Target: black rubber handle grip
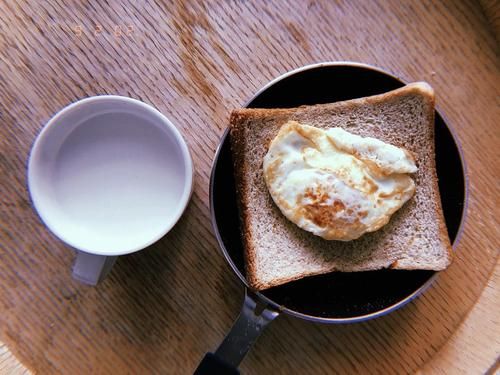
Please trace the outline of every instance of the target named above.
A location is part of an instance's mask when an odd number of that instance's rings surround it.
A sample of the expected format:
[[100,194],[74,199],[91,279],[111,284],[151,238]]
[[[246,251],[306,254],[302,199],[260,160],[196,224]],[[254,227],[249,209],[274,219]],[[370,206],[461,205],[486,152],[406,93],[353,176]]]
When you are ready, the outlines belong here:
[[214,354],[209,352],[204,357],[198,366],[193,375],[211,375],[215,374],[220,375],[239,375],[239,370],[235,367],[232,366]]

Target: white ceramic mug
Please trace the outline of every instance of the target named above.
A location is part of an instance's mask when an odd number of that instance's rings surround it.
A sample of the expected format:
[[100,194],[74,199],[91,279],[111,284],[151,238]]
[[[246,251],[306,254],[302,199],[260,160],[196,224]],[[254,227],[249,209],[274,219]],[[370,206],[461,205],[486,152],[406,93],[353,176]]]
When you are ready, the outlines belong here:
[[120,96],[104,95],[83,99],[64,108],[49,121],[35,140],[28,163],[28,185],[33,204],[46,226],[60,239],[79,251],[72,271],[75,279],[94,285],[104,278],[118,256],[141,250],[160,239],[174,226],[186,208],[192,192],[194,170],[188,147],[177,129],[167,118],[154,108],[140,101]]

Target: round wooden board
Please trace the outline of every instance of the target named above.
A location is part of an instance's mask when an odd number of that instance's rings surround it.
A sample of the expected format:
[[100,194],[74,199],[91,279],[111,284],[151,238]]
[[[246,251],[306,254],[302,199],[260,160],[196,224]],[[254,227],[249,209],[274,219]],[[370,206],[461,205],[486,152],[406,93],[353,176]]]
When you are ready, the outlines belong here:
[[[218,140],[227,125],[230,109],[240,106],[269,80],[287,71],[314,62],[340,60],[359,61],[381,67],[408,81],[426,80],[435,88],[438,106],[456,132],[465,154],[470,193],[467,220],[454,262],[422,297],[392,314],[360,324],[335,326],[316,325],[287,317],[279,318],[264,334],[241,367],[243,373],[324,373],[481,372],[493,366],[500,350],[498,312],[498,272],[493,274],[500,247],[499,197],[498,190],[500,133],[498,97],[499,77],[498,44],[480,4],[470,1],[443,3],[386,1],[382,2],[260,2],[230,1],[213,2],[179,1],[167,4],[148,1],[128,2],[19,2],[8,0],[0,3],[0,253],[0,338],[8,347],[2,346],[0,370],[24,372],[10,352],[35,373],[191,373],[205,352],[217,346],[239,311],[243,291],[218,250],[209,221],[208,185],[211,163]],[[196,170],[195,192],[187,211],[173,231],[143,253],[121,257],[109,277],[95,289],[72,281],[69,271],[75,254],[48,232],[30,207],[25,178],[26,161],[33,139],[53,113],[76,99],[103,93],[130,96],[152,104],[171,119],[185,137],[192,152]]]

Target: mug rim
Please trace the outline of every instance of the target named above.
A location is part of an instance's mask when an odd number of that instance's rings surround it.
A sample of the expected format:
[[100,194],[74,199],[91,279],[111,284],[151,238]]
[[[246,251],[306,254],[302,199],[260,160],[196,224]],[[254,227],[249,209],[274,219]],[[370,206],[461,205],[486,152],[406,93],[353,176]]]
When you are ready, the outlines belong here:
[[[96,255],[111,256],[123,255],[139,251],[151,245],[167,234],[176,224],[186,209],[193,191],[194,169],[192,158],[188,147],[180,132],[170,120],[158,110],[152,106],[139,100],[124,96],[103,94],[89,97],[74,101],[57,111],[44,125],[34,140],[29,153],[26,179],[29,195],[32,205],[43,223],[56,237],[66,244],[77,250]],[[155,116],[164,129],[168,129],[168,133],[174,137],[182,157],[184,174],[182,195],[175,207],[175,213],[171,215],[162,230],[156,233],[141,244],[124,250],[96,250],[79,245],[73,238],[52,225],[45,212],[40,206],[40,198],[34,186],[35,180],[34,171],[37,167],[37,155],[41,152],[43,143],[47,136],[49,130],[58,124],[61,119],[69,113],[78,110],[81,105],[105,101],[121,102],[143,110]],[[134,114],[134,110],[122,112]],[[96,116],[102,112],[96,112]],[[115,111],[107,111],[112,113]]]
[[[212,225],[217,241],[226,261],[245,287],[257,295],[259,299],[275,310],[302,319],[318,323],[335,324],[343,324],[361,322],[385,315],[402,307],[413,300],[430,287],[440,272],[436,272],[416,290],[401,300],[383,309],[367,314],[346,318],[328,318],[301,313],[278,304],[258,291],[253,291],[248,282],[233,261],[227,250],[220,234],[214,208],[214,195],[213,191],[215,178],[215,171],[223,145],[230,131],[228,126],[224,131],[219,141],[212,164],[209,192],[210,196],[210,209]],[[326,67],[352,67],[375,71],[379,73],[395,79],[405,85],[407,81],[381,68],[368,64],[350,61],[327,61],[306,65],[286,72],[271,80],[256,92],[242,107],[245,108],[260,95],[275,84],[293,75],[309,70]],[[442,119],[450,133],[457,148],[464,180],[464,204],[456,236],[452,244],[454,252],[460,241],[465,224],[469,197],[469,182],[463,149],[454,130],[436,105],[435,110]]]

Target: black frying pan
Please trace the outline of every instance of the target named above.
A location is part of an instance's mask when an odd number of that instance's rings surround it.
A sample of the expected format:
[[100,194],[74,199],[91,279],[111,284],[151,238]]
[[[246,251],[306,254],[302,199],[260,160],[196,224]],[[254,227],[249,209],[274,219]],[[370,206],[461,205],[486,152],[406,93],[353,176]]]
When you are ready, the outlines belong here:
[[[416,271],[388,270],[348,273],[336,272],[324,275],[309,277],[260,292],[250,291],[245,275],[242,243],[240,238],[239,215],[237,208],[228,130],[225,131],[215,156],[210,183],[211,210],[213,227],[224,256],[235,273],[246,287],[246,292],[242,312],[224,341],[214,354],[208,352],[195,373],[238,373],[237,367],[253,343],[266,325],[281,313],[320,323],[349,323],[362,321],[383,315],[403,306],[424,291],[438,274],[433,271]],[[269,83],[248,102],[247,107],[264,108],[283,108],[309,104],[327,103],[378,94],[403,86],[405,82],[379,69],[364,64],[340,62],[310,65],[290,72]],[[442,205],[449,236],[453,244],[456,244],[465,214],[466,189],[464,167],[460,150],[452,133],[440,114],[436,111],[435,123],[436,161]]]

